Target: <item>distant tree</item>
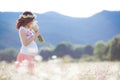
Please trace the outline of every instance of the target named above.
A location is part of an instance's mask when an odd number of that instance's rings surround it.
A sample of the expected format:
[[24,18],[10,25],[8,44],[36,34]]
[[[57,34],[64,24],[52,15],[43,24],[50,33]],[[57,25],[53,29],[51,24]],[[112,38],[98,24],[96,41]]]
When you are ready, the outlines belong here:
[[93,55],[93,47],[90,45],[85,45],[84,50],[84,52],[82,53],[86,54]]
[[109,44],[108,49],[109,47],[108,53],[111,54],[111,59],[112,61],[119,60],[120,60],[120,35],[117,36],[111,40],[110,39]]
[[10,62],[15,61],[17,54],[18,53],[16,49],[12,48],[8,48],[4,50],[0,50],[0,61],[5,61]]
[[80,59],[84,53],[84,49],[83,46],[78,46],[80,47],[77,47],[74,49],[72,54],[71,55],[72,58],[76,59]]
[[42,57],[44,61],[45,59],[45,61],[50,59],[52,55],[52,52],[49,50],[41,50],[40,54]]
[[96,58],[100,60],[106,60],[106,52],[107,46],[105,42],[101,41],[97,42],[94,46],[94,54],[95,58]]
[[54,52],[54,54],[58,56],[59,57],[63,57],[65,55],[70,55],[72,52],[72,44],[71,43],[63,42],[59,44],[58,44],[55,49]]
[[54,47],[52,45],[49,45],[45,46],[38,50],[40,50],[39,53],[40,51],[39,55],[43,57],[41,58],[46,61],[47,60],[51,59],[51,58],[53,54]]

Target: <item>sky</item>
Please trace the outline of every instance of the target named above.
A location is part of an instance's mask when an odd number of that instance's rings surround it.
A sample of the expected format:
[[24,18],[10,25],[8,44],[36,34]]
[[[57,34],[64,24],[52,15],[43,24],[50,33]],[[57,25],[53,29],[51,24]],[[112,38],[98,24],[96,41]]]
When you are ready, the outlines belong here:
[[76,17],[88,17],[94,15],[96,13],[100,12],[104,10],[115,11],[120,11],[120,0],[0,0],[0,12],[7,12],[9,11],[14,12],[18,12],[31,11],[37,13],[44,13],[50,11],[54,11],[67,16]]

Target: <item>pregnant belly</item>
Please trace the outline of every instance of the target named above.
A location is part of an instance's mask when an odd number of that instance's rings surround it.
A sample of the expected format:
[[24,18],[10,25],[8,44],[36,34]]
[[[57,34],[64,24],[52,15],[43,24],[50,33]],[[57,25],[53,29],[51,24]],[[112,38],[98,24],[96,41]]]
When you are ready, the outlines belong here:
[[27,46],[27,51],[30,53],[37,54],[38,52],[38,48],[35,42],[32,42],[31,44]]

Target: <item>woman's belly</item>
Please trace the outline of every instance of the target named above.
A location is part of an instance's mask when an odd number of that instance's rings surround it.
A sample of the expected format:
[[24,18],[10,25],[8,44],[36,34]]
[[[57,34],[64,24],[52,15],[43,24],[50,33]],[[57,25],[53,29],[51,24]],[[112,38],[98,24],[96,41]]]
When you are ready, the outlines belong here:
[[38,54],[38,48],[36,43],[34,42],[36,41],[33,41],[27,46],[22,45],[20,52],[24,54]]

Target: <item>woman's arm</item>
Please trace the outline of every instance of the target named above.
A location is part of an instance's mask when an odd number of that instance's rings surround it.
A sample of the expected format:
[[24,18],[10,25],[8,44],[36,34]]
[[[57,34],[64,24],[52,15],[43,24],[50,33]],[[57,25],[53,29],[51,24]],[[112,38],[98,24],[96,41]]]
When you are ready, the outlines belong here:
[[27,46],[29,44],[38,37],[39,33],[40,32],[36,32],[31,38],[27,40],[27,37],[24,30],[21,30],[20,33],[22,40],[24,46]]

